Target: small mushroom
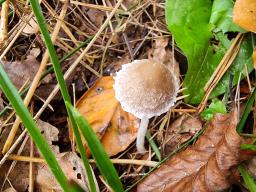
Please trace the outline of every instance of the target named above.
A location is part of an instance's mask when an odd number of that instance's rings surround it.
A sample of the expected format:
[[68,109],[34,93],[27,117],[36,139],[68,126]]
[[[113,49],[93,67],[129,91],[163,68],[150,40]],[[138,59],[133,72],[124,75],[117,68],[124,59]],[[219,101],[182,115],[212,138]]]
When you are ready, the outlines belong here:
[[123,109],[141,119],[140,127],[139,127],[136,144],[137,149],[139,153],[145,152],[144,144],[144,140],[150,117],[158,116],[166,112],[174,105],[179,87],[178,82],[173,72],[168,69],[165,65],[151,59],[144,59],[142,60],[136,60],[130,63],[123,65],[121,70],[116,74],[114,86],[115,94],[116,99],[119,101]]

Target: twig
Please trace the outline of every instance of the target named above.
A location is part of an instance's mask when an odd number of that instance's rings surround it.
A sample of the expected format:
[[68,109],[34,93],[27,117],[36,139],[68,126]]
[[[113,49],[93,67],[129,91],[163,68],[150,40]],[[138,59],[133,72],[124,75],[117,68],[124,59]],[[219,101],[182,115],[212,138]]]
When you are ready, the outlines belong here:
[[[112,163],[117,164],[127,164],[140,165],[144,166],[153,167],[157,165],[158,163],[159,162],[145,160],[141,160],[127,159],[110,159]],[[12,160],[19,161],[27,162],[42,163],[46,163],[44,159],[43,158],[33,157],[26,156],[14,155],[13,154],[8,157],[8,160]],[[91,159],[88,161],[91,163],[95,163],[95,160]]]
[[0,26],[0,47],[2,47],[4,45],[5,41],[8,37],[8,20],[9,4],[9,0],[6,0],[2,5],[1,15]]

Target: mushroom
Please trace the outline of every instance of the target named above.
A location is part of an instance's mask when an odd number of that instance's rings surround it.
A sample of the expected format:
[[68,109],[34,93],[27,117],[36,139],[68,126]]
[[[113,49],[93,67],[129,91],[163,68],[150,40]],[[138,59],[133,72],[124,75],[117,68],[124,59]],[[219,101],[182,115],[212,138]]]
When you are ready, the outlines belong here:
[[173,72],[168,69],[167,66],[156,61],[151,59],[144,59],[142,60],[134,60],[133,62],[123,65],[121,70],[116,73],[114,86],[115,94],[116,99],[119,101],[124,111],[128,112],[141,119],[140,127],[139,128],[136,142],[136,146],[139,153],[145,152],[144,144],[144,140],[146,133],[150,117],[158,116],[166,112],[173,106],[176,101],[176,97],[178,92],[179,87],[177,79],[173,73]]

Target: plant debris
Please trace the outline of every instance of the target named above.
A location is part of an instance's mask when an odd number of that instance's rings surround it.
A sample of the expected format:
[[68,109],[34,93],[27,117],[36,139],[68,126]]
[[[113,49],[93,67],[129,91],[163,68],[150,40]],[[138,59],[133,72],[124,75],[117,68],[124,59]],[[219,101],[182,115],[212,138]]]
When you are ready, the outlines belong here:
[[239,163],[239,151],[241,140],[240,136],[236,133],[237,117],[237,112],[235,109],[232,113],[225,115],[216,114],[211,122],[207,125],[205,133],[203,134],[193,146],[189,147],[184,151],[174,156],[149,176],[141,183],[138,185],[137,192],[152,191],[180,191],[186,189],[186,191],[222,191],[230,187],[229,176],[232,174],[231,169]]

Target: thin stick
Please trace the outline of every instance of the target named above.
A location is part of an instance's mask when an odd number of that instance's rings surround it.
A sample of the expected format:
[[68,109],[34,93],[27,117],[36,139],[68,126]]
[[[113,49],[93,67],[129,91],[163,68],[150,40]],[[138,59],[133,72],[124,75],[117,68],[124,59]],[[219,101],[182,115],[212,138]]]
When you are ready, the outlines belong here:
[[[156,166],[158,162],[154,161],[143,160],[125,159],[110,159],[112,163],[117,164],[128,164],[139,165],[152,167]],[[16,155],[13,154],[8,157],[8,160],[21,161],[25,162],[42,163],[46,163],[44,159],[43,158],[33,157],[24,156]],[[95,161],[94,159],[90,159],[89,162],[91,163],[95,163]]]
[[0,28],[0,47],[2,47],[4,45],[5,41],[8,37],[8,20],[9,4],[9,0],[6,0],[2,5],[1,15]]
[[[48,59],[49,61],[49,56],[48,52],[45,52],[39,68],[33,80],[26,96],[24,100],[24,105],[27,106],[28,106],[40,81],[42,75],[47,65]],[[6,152],[10,147],[12,143],[21,122],[20,118],[17,116],[13,126],[12,127],[12,128],[3,148],[2,153],[5,154]],[[66,3],[63,5],[62,10],[59,17],[60,19],[58,20],[54,30],[52,34],[52,40],[54,43],[57,38],[60,28],[61,28],[61,24],[65,16],[67,10],[68,4],[66,0]]]
[[[109,7],[105,5],[104,6],[100,5],[90,4],[76,1],[72,1],[69,3],[82,6],[94,9],[96,9],[104,11],[109,11],[109,12],[114,10],[114,9],[113,7]],[[124,12],[123,10],[117,9],[117,12]]]
[[[83,51],[81,54],[74,62],[66,72],[64,76],[65,80],[66,79],[71,75],[74,70],[78,65],[83,58],[87,53],[101,34],[108,24],[109,22],[116,12],[118,8],[121,4],[123,0],[119,0],[114,8],[107,19],[105,21],[99,30],[95,35],[93,38],[87,46]],[[59,90],[59,85],[56,85],[54,89],[51,94],[50,94],[46,100],[46,101],[40,109],[35,116],[35,118],[38,118],[46,108],[47,106],[53,98],[57,93]]]

